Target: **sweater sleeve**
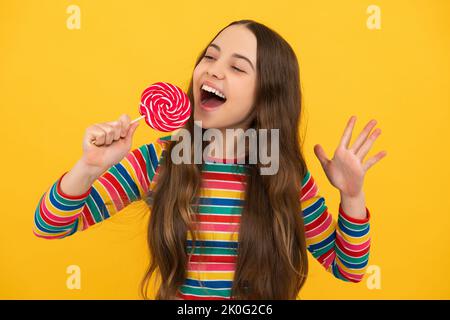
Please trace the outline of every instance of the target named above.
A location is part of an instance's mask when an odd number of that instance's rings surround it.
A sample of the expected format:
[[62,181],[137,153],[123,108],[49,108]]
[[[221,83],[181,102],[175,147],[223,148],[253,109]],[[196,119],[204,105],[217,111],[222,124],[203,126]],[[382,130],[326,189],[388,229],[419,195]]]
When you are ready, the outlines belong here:
[[65,194],[61,189],[60,183],[66,172],[59,177],[46,191],[41,197],[34,214],[33,233],[38,237],[48,239],[60,239],[71,235],[78,231],[83,231],[91,226],[109,218],[133,202],[142,199],[153,186],[153,180],[156,174],[170,135],[162,138],[158,138],[156,142],[143,145],[131,151],[118,163],[112,166],[97,179],[86,193],[74,196]]
[[361,281],[365,273],[368,264],[370,244],[370,224],[369,226],[370,214],[366,206],[366,219],[356,219],[349,216],[343,211],[341,204],[339,206],[339,211],[337,223],[327,209],[324,198],[320,195],[319,190],[314,180],[308,170],[302,182],[301,205],[305,227],[306,242],[308,250],[313,256],[328,272],[332,273],[335,277],[344,281],[357,282]]

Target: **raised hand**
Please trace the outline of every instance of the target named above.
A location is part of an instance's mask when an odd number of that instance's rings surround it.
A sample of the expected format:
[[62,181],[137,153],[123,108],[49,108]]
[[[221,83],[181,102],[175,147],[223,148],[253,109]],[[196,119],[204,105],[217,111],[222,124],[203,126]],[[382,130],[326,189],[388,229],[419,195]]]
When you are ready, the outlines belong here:
[[333,158],[330,160],[327,156],[323,148],[318,144],[314,146],[314,151],[322,166],[328,179],[333,186],[340,190],[342,196],[356,197],[362,194],[363,183],[366,172],[376,163],[388,154],[386,151],[381,151],[363,163],[364,157],[368,154],[371,149],[373,144],[381,133],[381,129],[377,128],[369,135],[370,131],[376,126],[377,120],[372,120],[367,124],[351,147],[349,145],[352,136],[352,132],[356,121],[356,116],[352,116],[348,122],[339,145],[335,151]]

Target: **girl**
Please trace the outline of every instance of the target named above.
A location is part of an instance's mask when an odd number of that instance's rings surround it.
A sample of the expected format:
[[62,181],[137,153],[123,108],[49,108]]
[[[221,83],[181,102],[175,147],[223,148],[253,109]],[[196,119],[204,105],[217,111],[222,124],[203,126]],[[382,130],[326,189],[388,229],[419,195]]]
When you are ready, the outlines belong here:
[[[279,168],[275,175],[263,175],[258,172],[263,163],[248,164],[249,152],[226,159],[235,146],[227,140],[215,155],[207,154],[202,163],[174,163],[170,155],[177,144],[169,135],[131,151],[132,137],[139,123],[130,124],[130,118],[125,114],[116,121],[96,124],[87,129],[83,142],[83,156],[70,171],[64,173],[41,197],[35,213],[34,234],[41,238],[59,239],[83,230],[112,216],[134,201],[145,200],[151,210],[148,231],[148,240],[151,262],[142,282],[141,291],[146,299],[150,276],[157,270],[161,281],[156,297],[160,299],[295,299],[305,282],[308,272],[307,250],[330,273],[342,281],[361,282],[368,262],[370,242],[369,231],[370,214],[366,207],[362,188],[365,172],[387,153],[382,152],[362,163],[381,130],[376,130],[368,137],[376,121],[368,123],[351,148],[349,144],[356,117],[351,118],[332,160],[328,159],[320,144],[314,150],[331,184],[340,191],[341,200],[337,222],[333,219],[303,158],[298,134],[301,109],[301,95],[298,63],[294,51],[284,39],[266,26],[251,20],[241,20],[232,23],[220,31],[198,57],[188,93],[193,109],[193,115],[183,128],[193,134],[196,121],[201,121],[202,130],[214,128],[223,132],[227,129],[279,129]],[[215,88],[223,99],[211,98],[204,90]],[[191,151],[197,147],[191,138]],[[207,143],[202,142],[203,151]]]

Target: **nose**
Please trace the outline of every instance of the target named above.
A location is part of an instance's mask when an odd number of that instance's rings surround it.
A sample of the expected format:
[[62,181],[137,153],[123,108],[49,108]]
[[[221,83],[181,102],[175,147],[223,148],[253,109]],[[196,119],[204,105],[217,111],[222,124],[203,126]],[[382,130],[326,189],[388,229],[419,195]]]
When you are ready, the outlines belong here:
[[222,79],[224,75],[223,68],[221,65],[221,63],[217,60],[210,64],[208,68],[207,69],[207,74],[211,76],[213,76],[219,79]]

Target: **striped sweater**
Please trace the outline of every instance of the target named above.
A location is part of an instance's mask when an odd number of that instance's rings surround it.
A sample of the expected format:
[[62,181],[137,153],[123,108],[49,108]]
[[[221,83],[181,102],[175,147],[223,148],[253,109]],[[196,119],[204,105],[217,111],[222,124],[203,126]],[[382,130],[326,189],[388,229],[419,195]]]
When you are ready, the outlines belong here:
[[[228,163],[225,159],[207,158],[203,166],[199,205],[195,207],[198,220],[196,235],[196,247],[188,262],[185,283],[179,287],[177,296],[182,299],[230,299],[237,254],[240,219],[245,195],[246,175],[246,164]],[[35,211],[33,232],[36,236],[47,239],[60,239],[81,231],[112,216],[134,201],[144,199],[147,192],[154,189],[158,176],[158,166],[171,135],[159,138],[156,142],[143,145],[129,152],[123,160],[109,169],[97,179],[86,193],[75,196],[65,194],[61,189],[60,183],[66,172],[59,177],[41,197]],[[304,221],[307,249],[322,266],[335,277],[344,281],[359,282],[363,277],[368,262],[370,243],[369,225],[370,213],[366,207],[366,219],[356,219],[347,215],[340,204],[337,223],[328,211],[324,198],[320,195],[318,187],[308,170],[302,182],[302,189],[300,202]],[[187,252],[191,252],[192,239],[188,232],[186,244]]]

